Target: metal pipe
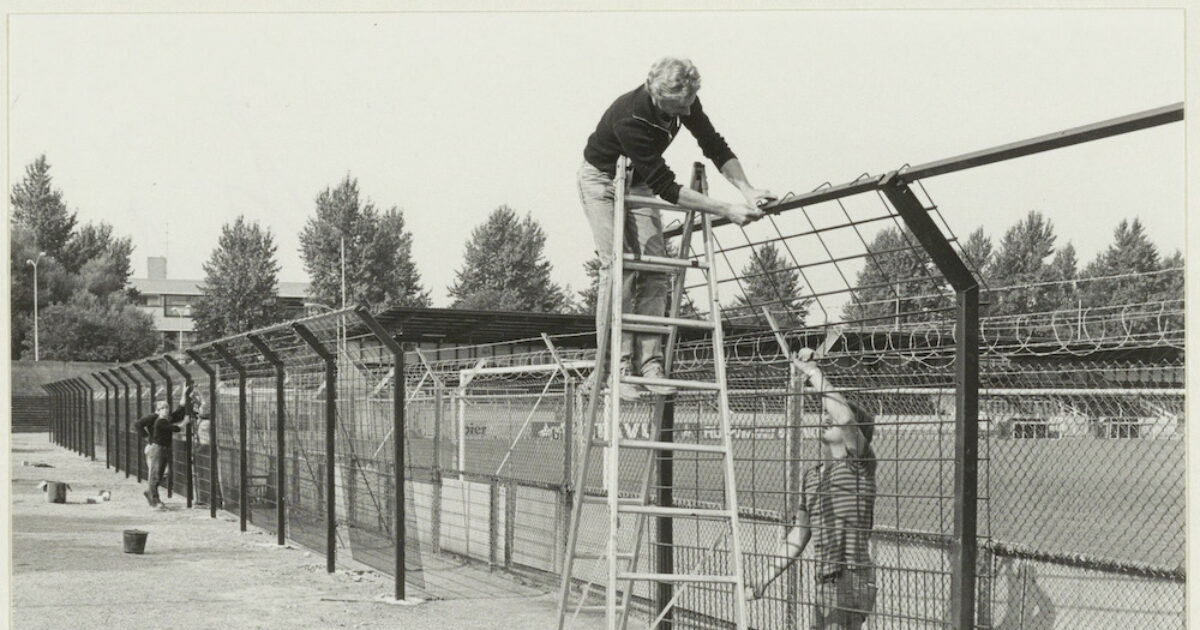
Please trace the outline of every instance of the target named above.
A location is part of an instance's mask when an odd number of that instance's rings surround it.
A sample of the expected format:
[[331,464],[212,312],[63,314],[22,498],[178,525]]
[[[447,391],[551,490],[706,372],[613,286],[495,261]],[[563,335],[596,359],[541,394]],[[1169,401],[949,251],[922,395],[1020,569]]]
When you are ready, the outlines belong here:
[[[364,307],[355,310],[355,314],[379,341],[383,345],[393,354],[393,379],[394,383],[393,398],[393,425],[392,429],[395,490],[394,512],[395,550],[395,600],[402,600],[406,598],[406,577],[405,556],[407,543],[406,520],[406,480],[404,450],[406,431],[405,401],[406,397],[405,368],[405,358],[402,346],[386,332]],[[515,496],[510,495],[509,501],[515,501]],[[439,448],[435,442],[434,449]]]
[[285,546],[285,499],[286,495],[285,456],[286,451],[285,434],[285,371],[284,364],[277,353],[273,351],[261,337],[255,334],[248,334],[247,339],[256,347],[266,360],[273,365],[275,370],[276,402],[276,514],[277,545]]
[[[150,358],[146,362],[165,379],[165,395],[168,412],[169,415],[172,411],[173,397],[173,385],[169,371],[157,362]],[[167,447],[168,474],[166,484],[167,488],[167,497],[171,498],[173,494],[175,472],[174,445],[175,440],[173,435]]]
[[301,323],[295,322],[291,326],[297,334],[325,362],[325,442],[326,532],[327,572],[331,573],[335,572],[336,552],[336,511],[334,475],[335,457],[336,391],[337,377],[337,370],[335,358],[314,335],[308,327]]
[[[184,427],[185,437],[185,465],[186,505],[189,509],[193,506],[194,492],[193,465],[193,441],[192,436],[193,430],[190,422]],[[173,367],[183,376],[185,385],[185,392],[191,392],[193,385],[192,375],[178,360],[165,353],[162,358]],[[190,398],[185,403],[188,407],[188,413],[192,411]]]
[[195,362],[195,364],[208,375],[210,396],[209,405],[209,465],[210,469],[209,476],[209,504],[210,518],[215,518],[216,514],[218,490],[218,469],[216,432],[217,410],[217,377],[215,369],[207,362],[202,359],[197,351],[189,349],[184,352]]
[[238,493],[239,513],[239,525],[240,531],[247,531],[248,509],[248,497],[247,486],[248,470],[247,433],[246,368],[223,344],[214,343],[212,346],[225,362],[238,374],[238,422],[239,444],[239,469],[238,473],[239,481]]

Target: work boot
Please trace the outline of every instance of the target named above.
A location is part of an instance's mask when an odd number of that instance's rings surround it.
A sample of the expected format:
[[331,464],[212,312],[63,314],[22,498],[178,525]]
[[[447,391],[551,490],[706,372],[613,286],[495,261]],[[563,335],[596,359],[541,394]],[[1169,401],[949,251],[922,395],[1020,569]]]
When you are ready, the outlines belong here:
[[[619,388],[620,398],[624,401],[638,401],[646,390],[642,385],[620,382]],[[631,361],[627,358],[622,360],[620,370],[620,377],[635,375]]]
[[[642,370],[642,376],[646,378],[665,379],[667,378],[661,362],[657,360],[653,360],[643,365]],[[676,393],[676,388],[672,386],[662,385],[644,385],[645,389],[652,394],[663,395],[671,395]]]
[[154,507],[156,503],[155,498],[149,489],[146,489],[143,493],[151,507]]

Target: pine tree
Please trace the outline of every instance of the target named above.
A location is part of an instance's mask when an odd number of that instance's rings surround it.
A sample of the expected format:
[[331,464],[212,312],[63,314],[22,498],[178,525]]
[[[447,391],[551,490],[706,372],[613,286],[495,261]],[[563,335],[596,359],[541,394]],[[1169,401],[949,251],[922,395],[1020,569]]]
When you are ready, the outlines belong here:
[[240,215],[233,223],[224,225],[216,247],[203,267],[206,277],[200,296],[193,309],[196,332],[202,342],[263,327],[281,320],[283,315],[278,301],[277,276],[280,268],[276,258],[276,246],[270,231],[260,227],[257,222],[248,222]]
[[910,234],[893,226],[880,231],[868,246],[868,255],[864,257],[864,265],[857,275],[851,302],[844,308],[844,316],[849,321],[863,321],[866,325],[880,326],[925,321],[941,317],[935,310],[948,307],[950,303],[944,296],[945,282],[927,254]]
[[726,311],[727,319],[738,325],[765,327],[769,325],[762,313],[762,307],[768,308],[777,324],[782,330],[795,329],[803,326],[811,300],[800,298],[802,290],[799,273],[780,253],[775,243],[767,243],[753,249],[750,259],[740,274],[743,293],[737,296],[734,307]]
[[50,167],[45,155],[41,155],[31,164],[27,166],[25,178],[14,186],[10,198],[13,209],[12,222],[30,227],[34,234],[38,249],[48,255],[59,259],[77,221],[76,213],[67,211],[61,190],[53,188]]
[[996,289],[994,301],[989,311],[990,315],[1011,315],[1052,310],[1058,305],[1051,301],[1052,290],[1050,286],[1035,286],[1053,279],[1049,263],[1050,257],[1054,255],[1056,238],[1052,222],[1033,209],[1019,222],[1006,232],[991,264],[991,286]]
[[381,212],[369,200],[361,203],[357,181],[347,175],[336,188],[326,188],[316,198],[316,214],[307,223],[300,234],[301,252],[306,270],[310,277],[310,294],[313,299],[330,307],[339,307],[342,303],[342,268],[344,249],[346,306],[361,305],[374,309],[396,306],[429,307],[429,292],[422,287],[419,273],[412,259],[412,234],[406,230],[402,210],[393,207]]
[[567,312],[572,305],[565,290],[551,280],[552,265],[544,257],[545,235],[540,225],[529,214],[520,220],[513,209],[503,205],[492,212],[485,222],[474,229],[465,247],[463,265],[456,273],[456,281],[447,289],[455,308],[469,309],[544,312]]

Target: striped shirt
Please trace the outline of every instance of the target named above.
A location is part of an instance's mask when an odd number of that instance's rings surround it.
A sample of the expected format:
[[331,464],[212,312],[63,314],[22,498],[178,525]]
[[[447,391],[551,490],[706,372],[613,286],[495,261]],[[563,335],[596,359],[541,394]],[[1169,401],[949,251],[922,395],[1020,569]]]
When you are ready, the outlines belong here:
[[806,471],[802,483],[800,505],[809,513],[817,570],[815,576],[817,580],[836,574],[845,567],[870,567],[869,542],[872,528],[876,493],[876,464],[875,455],[866,437],[861,437],[858,443],[862,445],[857,453],[849,453],[845,459],[818,464]]

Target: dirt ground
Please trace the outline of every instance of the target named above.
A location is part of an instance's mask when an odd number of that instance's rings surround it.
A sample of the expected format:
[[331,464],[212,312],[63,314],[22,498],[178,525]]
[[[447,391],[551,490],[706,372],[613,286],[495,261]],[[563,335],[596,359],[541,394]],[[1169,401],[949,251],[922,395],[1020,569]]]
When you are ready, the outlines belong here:
[[[221,512],[212,520],[206,508],[186,509],[183,497],[165,499],[170,509],[161,512],[149,508],[136,481],[51,444],[45,434],[13,434],[12,439],[12,546],[11,623],[20,630],[82,628],[161,629],[386,628],[466,630],[555,627],[555,595],[547,593],[526,597],[439,600],[403,605],[392,602],[393,579],[354,563],[342,564],[334,574],[325,573],[325,557],[296,546],[278,547],[270,534],[255,528],[240,534],[235,516]],[[49,504],[37,485],[42,479],[69,483],[68,504]],[[123,550],[123,530],[133,528],[149,531],[145,555],[126,554]],[[97,504],[84,503],[102,490],[112,491],[111,501]],[[580,619],[575,628],[601,628],[601,619]],[[27,467],[24,462],[45,462],[54,468]]]

